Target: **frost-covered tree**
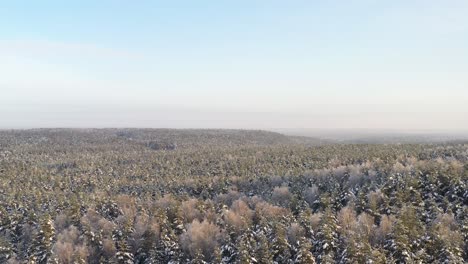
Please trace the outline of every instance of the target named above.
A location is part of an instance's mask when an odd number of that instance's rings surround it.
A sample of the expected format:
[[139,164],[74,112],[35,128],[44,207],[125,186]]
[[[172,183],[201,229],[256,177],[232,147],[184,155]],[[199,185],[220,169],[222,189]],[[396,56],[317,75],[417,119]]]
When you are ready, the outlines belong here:
[[189,256],[194,257],[196,253],[200,253],[204,256],[206,261],[210,261],[212,259],[214,250],[219,246],[218,241],[221,235],[220,230],[215,224],[211,223],[205,219],[202,223],[198,219],[194,219],[192,223],[188,225],[186,232],[180,236],[180,242],[185,253]]
[[463,254],[463,238],[458,226],[452,214],[440,214],[434,222],[431,227],[431,233],[433,237],[434,250],[435,260],[440,263],[464,263]]

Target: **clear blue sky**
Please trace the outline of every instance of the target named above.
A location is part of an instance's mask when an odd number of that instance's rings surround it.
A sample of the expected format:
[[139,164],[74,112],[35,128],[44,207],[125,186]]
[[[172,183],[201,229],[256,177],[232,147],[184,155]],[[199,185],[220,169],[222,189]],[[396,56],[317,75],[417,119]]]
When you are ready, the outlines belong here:
[[5,1],[0,4],[0,127],[228,127],[251,128],[347,128],[410,129],[468,129],[468,1],[401,1],[254,1],[19,1]]

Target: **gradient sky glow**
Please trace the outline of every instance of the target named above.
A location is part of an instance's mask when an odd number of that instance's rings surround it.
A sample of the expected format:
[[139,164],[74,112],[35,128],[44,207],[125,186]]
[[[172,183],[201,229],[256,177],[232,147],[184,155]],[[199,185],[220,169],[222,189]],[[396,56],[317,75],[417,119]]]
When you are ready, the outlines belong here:
[[354,1],[257,1],[253,0],[221,1],[72,1],[18,1],[0,3],[0,128],[57,127],[132,127],[281,128],[356,128],[418,130],[423,129],[468,130],[468,0],[385,1],[370,0]]

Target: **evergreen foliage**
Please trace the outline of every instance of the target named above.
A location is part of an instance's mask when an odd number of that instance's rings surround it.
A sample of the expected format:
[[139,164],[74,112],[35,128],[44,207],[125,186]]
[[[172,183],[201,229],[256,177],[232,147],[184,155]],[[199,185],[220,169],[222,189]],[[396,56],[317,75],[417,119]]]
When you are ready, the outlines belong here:
[[115,129],[91,130],[47,129],[49,130],[0,131],[0,263],[272,263],[468,263],[468,142],[414,144],[325,144],[317,140],[293,138],[274,133],[259,131]]

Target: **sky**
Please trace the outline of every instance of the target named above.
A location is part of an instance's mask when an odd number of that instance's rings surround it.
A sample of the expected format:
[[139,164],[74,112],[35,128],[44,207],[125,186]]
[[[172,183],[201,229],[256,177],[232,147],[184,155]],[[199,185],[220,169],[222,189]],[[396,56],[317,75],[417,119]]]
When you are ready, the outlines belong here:
[[468,1],[464,0],[322,1],[239,0],[235,1],[123,1],[113,0],[87,1],[18,1],[0,2],[0,128],[65,127],[162,127],[185,128],[253,128],[258,129],[287,128],[427,130],[468,130]]

